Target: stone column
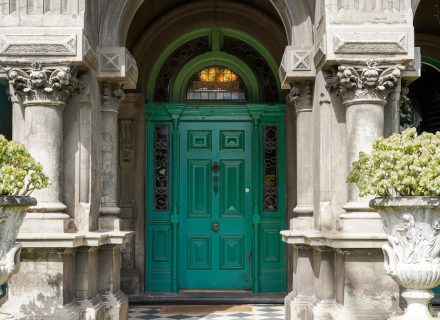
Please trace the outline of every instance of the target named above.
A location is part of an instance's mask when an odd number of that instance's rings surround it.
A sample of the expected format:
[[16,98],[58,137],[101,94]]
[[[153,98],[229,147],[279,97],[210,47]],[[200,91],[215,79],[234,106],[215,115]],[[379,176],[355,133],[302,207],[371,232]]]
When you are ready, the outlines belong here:
[[296,145],[297,159],[297,205],[293,210],[295,218],[291,223],[290,229],[313,229],[313,176],[312,172],[313,158],[313,150],[312,133],[313,121],[312,117],[313,101],[313,86],[314,82],[309,79],[301,83],[296,81],[291,83],[291,88],[288,99],[294,105],[297,117],[296,120],[296,133],[297,141]]
[[[379,66],[374,60],[369,60],[365,66],[361,67],[348,66],[346,65],[339,66],[337,75],[334,79],[334,86],[337,87],[342,98],[342,104],[346,109],[347,145],[347,158],[350,170],[352,163],[358,159],[359,152],[363,152],[370,153],[374,142],[377,138],[384,135],[384,107],[387,103],[388,93],[399,84],[401,72],[399,66]],[[357,188],[353,185],[348,185],[348,202],[344,208],[348,211],[360,212],[371,211],[368,207],[368,198],[363,198],[359,197]]]
[[100,214],[101,214],[100,225],[100,229],[105,230],[120,230],[119,221],[119,217],[120,209],[118,205],[118,143],[119,138],[118,133],[118,111],[120,102],[124,96],[123,85],[116,83],[102,82],[101,125],[101,139],[102,161],[101,168],[102,186]]
[[[18,102],[24,107],[24,121],[23,132],[16,135],[37,161],[41,163],[50,180],[50,186],[44,190],[35,191],[32,195],[37,199],[38,205],[34,210],[41,213],[47,213],[44,218],[54,220],[58,218],[65,219],[67,215],[63,214],[66,208],[62,199],[62,165],[63,143],[63,110],[70,96],[81,87],[73,69],[67,66],[44,66],[36,61],[29,67],[7,68],[7,73],[11,95],[16,95]],[[56,231],[64,231],[63,226],[53,225]],[[51,227],[48,222],[44,230],[50,232]],[[41,230],[36,230],[43,226],[34,225],[36,233]]]

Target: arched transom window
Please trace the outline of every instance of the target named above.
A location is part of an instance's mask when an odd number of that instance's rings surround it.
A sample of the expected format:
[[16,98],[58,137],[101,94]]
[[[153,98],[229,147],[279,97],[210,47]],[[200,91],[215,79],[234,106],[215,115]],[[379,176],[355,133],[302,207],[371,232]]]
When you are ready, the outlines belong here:
[[215,101],[219,102],[223,101],[244,102],[246,101],[246,91],[242,81],[236,73],[226,67],[218,66],[211,66],[198,72],[190,79],[186,92],[186,101]]

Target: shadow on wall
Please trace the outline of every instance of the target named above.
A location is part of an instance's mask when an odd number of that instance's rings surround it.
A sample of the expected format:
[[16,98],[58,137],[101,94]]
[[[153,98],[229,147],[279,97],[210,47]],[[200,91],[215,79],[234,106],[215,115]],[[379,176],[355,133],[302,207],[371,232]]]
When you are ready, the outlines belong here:
[[4,135],[9,141],[12,137],[12,111],[11,104],[8,98],[7,93],[7,88],[4,84],[0,84],[0,134]]

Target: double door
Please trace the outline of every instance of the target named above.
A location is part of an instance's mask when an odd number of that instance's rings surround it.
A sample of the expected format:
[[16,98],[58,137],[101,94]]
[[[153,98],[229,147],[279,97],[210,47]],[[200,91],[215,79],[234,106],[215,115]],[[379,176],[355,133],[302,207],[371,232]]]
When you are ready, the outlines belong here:
[[180,289],[251,289],[252,285],[252,171],[252,127],[250,122],[229,122],[225,123],[213,122],[181,122],[180,127],[180,183],[181,220],[179,233]]

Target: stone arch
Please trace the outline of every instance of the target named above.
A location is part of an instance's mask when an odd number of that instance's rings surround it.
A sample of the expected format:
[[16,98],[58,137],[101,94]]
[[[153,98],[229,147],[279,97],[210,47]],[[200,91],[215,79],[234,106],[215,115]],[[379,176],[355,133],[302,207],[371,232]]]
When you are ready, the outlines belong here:
[[[138,10],[145,0],[108,0],[101,16],[101,20],[99,34],[99,44],[102,46],[125,46],[129,28]],[[313,1],[303,0],[296,0],[289,2],[286,0],[271,0],[272,5],[275,7],[284,26],[289,45],[308,45],[313,43],[313,27],[314,5]],[[411,0],[415,3],[412,7],[417,6],[420,0]]]
[[[148,75],[151,70],[151,62],[156,60],[159,53],[163,51],[168,43],[172,42],[177,38],[191,31],[208,27],[214,27],[210,10],[212,10],[212,1],[208,0],[189,3],[167,13],[151,25],[141,36],[133,47],[128,47],[137,61],[140,72],[138,83],[138,89],[145,91],[146,89]],[[285,47],[279,44],[287,43],[285,31],[272,19],[265,14],[254,8],[232,1],[218,1],[216,5],[217,10],[225,14],[216,18],[215,23],[220,26],[239,31],[252,37],[257,39],[270,52],[278,63],[281,59]],[[187,17],[191,17],[191,23]]]
[[133,18],[139,8],[145,0],[108,0],[102,14],[99,32],[99,42],[100,46],[125,46],[126,37]]

